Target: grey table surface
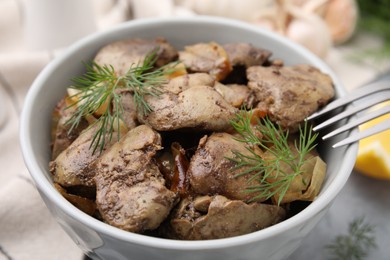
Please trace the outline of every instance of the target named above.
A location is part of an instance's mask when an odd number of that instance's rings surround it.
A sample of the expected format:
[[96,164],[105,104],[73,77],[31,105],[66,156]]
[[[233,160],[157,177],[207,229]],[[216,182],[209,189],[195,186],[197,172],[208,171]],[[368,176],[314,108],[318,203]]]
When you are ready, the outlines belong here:
[[373,226],[376,239],[377,248],[369,251],[368,259],[372,260],[390,259],[390,181],[376,180],[365,176],[357,172],[352,172],[345,186],[341,191],[325,216],[306,238],[304,239],[303,244],[287,259],[296,260],[304,260],[308,259],[313,260],[319,260],[330,259],[326,246],[332,242],[337,235],[347,234],[349,223],[359,217],[364,217],[364,222]]

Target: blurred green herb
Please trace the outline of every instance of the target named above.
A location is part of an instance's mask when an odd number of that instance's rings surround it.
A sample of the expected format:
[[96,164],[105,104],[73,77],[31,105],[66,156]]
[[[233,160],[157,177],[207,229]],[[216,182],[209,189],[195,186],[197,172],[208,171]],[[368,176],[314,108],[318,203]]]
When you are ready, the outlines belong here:
[[368,256],[371,249],[375,249],[377,247],[374,234],[374,227],[368,223],[365,222],[364,217],[358,217],[349,224],[348,234],[342,235],[337,236],[333,242],[327,246],[327,249],[330,254],[330,259],[341,260],[361,260]]
[[[265,197],[267,200],[277,194],[279,195],[277,204],[279,205],[295,177],[302,174],[301,168],[305,161],[307,154],[316,147],[315,141],[318,134],[313,134],[312,129],[305,120],[304,126],[299,128],[299,139],[295,141],[293,148],[288,144],[289,132],[282,130],[280,126],[276,126],[268,117],[263,118],[258,124],[252,127],[251,123],[252,113],[242,110],[236,114],[235,120],[231,121],[232,126],[242,137],[235,140],[246,143],[250,146],[256,145],[271,154],[275,158],[266,161],[261,157],[251,148],[247,148],[251,155],[246,155],[236,151],[232,151],[235,157],[228,159],[236,163],[235,170],[244,167],[249,167],[245,170],[236,176],[250,174],[254,175],[247,181],[251,181],[255,179],[259,179],[259,185],[246,187],[246,192],[255,192],[260,194],[255,196],[252,200]],[[263,137],[260,139],[254,132],[259,131]],[[282,164],[287,164],[287,171],[283,169]]]
[[390,57],[390,28],[389,24],[390,18],[390,0],[357,0],[360,15],[358,25],[358,30],[366,32],[379,36],[383,39],[383,44],[381,48],[373,49],[368,49],[363,52],[375,58],[385,59]]

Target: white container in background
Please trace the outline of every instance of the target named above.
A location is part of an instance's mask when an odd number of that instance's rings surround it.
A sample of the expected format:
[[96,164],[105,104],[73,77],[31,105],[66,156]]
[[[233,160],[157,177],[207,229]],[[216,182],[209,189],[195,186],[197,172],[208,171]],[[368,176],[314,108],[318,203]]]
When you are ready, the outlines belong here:
[[23,0],[23,26],[26,48],[29,50],[52,50],[65,47],[88,34],[96,31],[96,26],[93,1],[91,0]]

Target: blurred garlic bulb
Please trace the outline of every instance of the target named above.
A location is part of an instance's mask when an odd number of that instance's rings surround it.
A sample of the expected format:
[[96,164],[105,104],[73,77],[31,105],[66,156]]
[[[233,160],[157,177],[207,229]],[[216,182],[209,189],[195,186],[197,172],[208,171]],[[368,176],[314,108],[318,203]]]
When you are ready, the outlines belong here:
[[303,11],[307,12],[314,13],[322,17],[324,14],[326,10],[327,5],[329,1],[330,0],[290,0],[290,2],[292,5],[300,7],[302,10]]
[[239,0],[241,1],[233,0],[182,0],[180,1],[176,1],[178,4],[187,8],[191,9],[197,13],[203,15],[209,15],[220,16],[247,21],[253,20],[254,14],[255,11],[263,9],[270,5],[273,5],[275,1],[273,0]]
[[312,13],[306,12],[296,8],[290,7],[288,11],[292,18],[291,22],[288,25],[285,32],[285,35],[292,40],[304,46],[320,57],[324,58],[332,45],[332,40],[331,35],[329,29],[324,20],[317,15]]
[[282,34],[284,34],[286,28],[287,20],[287,14],[286,14],[284,9],[280,8],[280,6],[276,5],[271,5],[266,8],[257,11],[254,18],[251,22],[254,24],[266,29]]
[[355,0],[290,0],[290,3],[301,8],[304,11],[318,14],[326,23],[331,33],[333,44],[339,44],[343,43],[349,39],[355,31],[358,18],[358,7]]
[[342,43],[348,40],[354,33],[358,17],[358,11],[356,0],[239,0],[175,0],[175,4],[189,9],[198,14],[220,16],[247,21],[260,27],[268,29],[283,35],[303,45],[320,57],[324,58],[332,45]]
[[[309,11],[305,11],[302,7],[298,7],[294,1],[293,5],[292,2],[278,0],[280,1],[275,1],[279,5],[270,6],[257,12],[256,16],[252,23],[259,26],[281,34],[304,46],[314,53],[318,56],[324,58],[326,55],[332,43],[330,32],[324,20],[315,13]],[[305,4],[304,0],[300,0],[299,4]]]
[[133,14],[134,18],[157,17],[167,17],[172,15],[173,13],[174,7],[174,3],[170,0],[159,0],[159,2],[156,6],[155,1],[156,0],[132,0]]
[[357,23],[358,19],[358,8],[355,0],[329,0],[324,17],[327,24],[330,29],[334,44],[339,44],[343,43],[349,39],[353,34],[356,28]]

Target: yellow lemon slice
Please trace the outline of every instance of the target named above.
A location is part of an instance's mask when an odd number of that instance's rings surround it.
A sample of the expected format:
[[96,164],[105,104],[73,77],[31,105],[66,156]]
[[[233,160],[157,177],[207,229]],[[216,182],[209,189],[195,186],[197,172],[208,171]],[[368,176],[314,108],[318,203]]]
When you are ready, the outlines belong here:
[[[390,180],[390,129],[380,133],[364,139],[359,142],[359,146],[357,158],[355,165],[355,169],[363,174],[374,178],[381,179]],[[359,127],[361,131],[390,118],[390,113],[382,116],[363,124]],[[390,105],[390,101],[387,101],[376,106],[372,109],[378,109],[386,105]]]

